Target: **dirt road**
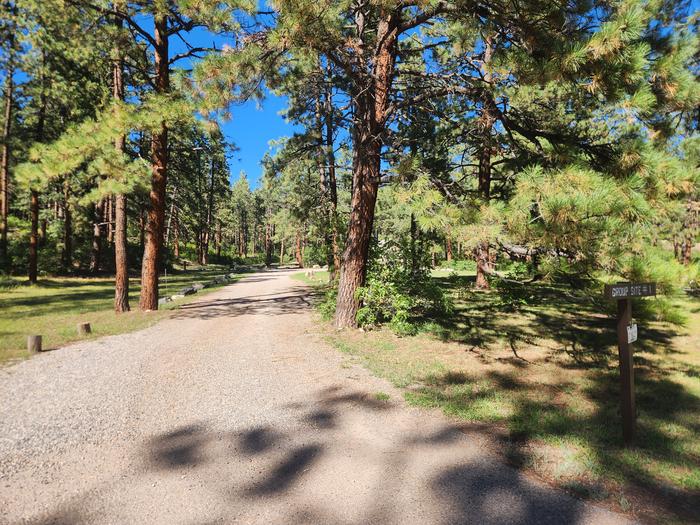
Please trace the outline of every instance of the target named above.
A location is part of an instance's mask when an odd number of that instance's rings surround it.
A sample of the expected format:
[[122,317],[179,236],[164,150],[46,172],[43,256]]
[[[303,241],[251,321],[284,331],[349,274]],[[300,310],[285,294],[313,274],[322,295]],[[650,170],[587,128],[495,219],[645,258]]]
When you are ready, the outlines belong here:
[[[257,273],[184,307],[172,318],[143,331],[73,345],[0,370],[0,523],[152,523],[175,524],[237,523],[419,524],[574,523],[624,523],[624,518],[572,498],[528,478],[486,453],[483,439],[458,432],[442,415],[404,406],[399,391],[352,364],[327,345],[315,327],[307,289],[289,277],[290,271]],[[377,392],[390,393],[390,401],[378,400]]]

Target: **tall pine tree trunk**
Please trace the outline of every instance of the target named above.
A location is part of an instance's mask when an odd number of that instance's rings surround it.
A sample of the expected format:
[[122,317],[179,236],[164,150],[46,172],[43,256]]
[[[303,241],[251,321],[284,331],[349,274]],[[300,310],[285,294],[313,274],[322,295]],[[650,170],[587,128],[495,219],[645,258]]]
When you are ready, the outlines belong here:
[[[39,199],[38,190],[30,187],[30,241],[28,257],[28,278],[30,283],[37,283],[38,254],[38,236],[39,214]],[[44,132],[47,104],[45,81],[42,73],[40,81],[40,101],[35,133],[35,140],[40,143],[44,141]],[[45,63],[46,59],[46,53],[42,48],[42,67]]]
[[37,265],[38,255],[37,251],[38,245],[38,228],[39,202],[38,191],[32,189],[30,192],[30,219],[31,223],[29,249],[29,261],[28,276],[29,282],[33,284],[37,282]]
[[106,239],[108,247],[113,245],[114,239],[114,197],[111,195],[106,198],[105,202],[104,213],[104,217],[103,221],[106,227]]
[[[152,175],[151,183],[150,200],[145,231],[145,245],[142,265],[141,288],[139,307],[142,311],[158,310],[158,289],[159,271],[161,262],[165,215],[168,151],[168,131],[165,123],[161,123],[160,129],[153,133],[151,141]],[[167,16],[161,12],[155,15],[154,32],[155,45],[154,50],[155,86],[157,94],[163,94],[169,91],[169,76],[168,29]]]
[[220,258],[221,254],[222,246],[222,225],[220,220],[217,220],[216,234],[215,238],[216,248],[216,255],[217,259]]
[[[352,102],[354,107],[353,140],[354,151],[351,208],[346,243],[341,265],[335,319],[335,325],[339,328],[356,326],[356,316],[359,305],[355,291],[365,283],[368,256],[381,168],[381,151],[386,130],[386,119],[396,57],[396,42],[401,21],[399,12],[382,11],[377,26],[377,45],[373,53],[373,69],[371,74],[362,77],[353,87]],[[362,49],[365,44],[360,40],[358,44]],[[364,26],[364,21],[359,19],[357,23]]]
[[340,328],[356,326],[356,315],[359,305],[355,291],[364,284],[377,195],[380,170],[380,145],[372,136],[361,138],[355,146],[355,156],[353,174],[353,188],[346,246],[341,265],[335,320],[336,327]]
[[[114,308],[116,313],[130,312],[129,293],[127,223],[127,195],[118,193],[114,198],[114,239],[115,261],[115,289]],[[118,104],[124,99],[123,58],[122,50],[118,40],[114,50],[113,77],[113,103]],[[126,137],[122,135],[115,140],[116,155],[124,155]],[[122,24],[121,19],[117,18],[116,23],[120,31]],[[119,7],[115,1],[115,10]]]
[[[8,236],[9,196],[10,163],[11,161],[11,149],[10,140],[12,128],[14,96],[14,88],[13,77],[14,71],[11,53],[6,73],[4,120],[3,126],[2,143],[2,153],[0,169],[0,263],[5,270],[9,270],[10,264],[8,249]],[[13,42],[11,37],[9,44],[12,46]]]
[[214,192],[214,161],[212,157],[211,162],[211,166],[208,193],[206,215],[205,229],[203,241],[203,259],[202,263],[207,266],[208,262],[209,248],[211,237],[213,212]]
[[115,263],[116,267],[115,280],[115,295],[114,308],[117,313],[130,311],[129,298],[128,258],[127,237],[127,197],[123,194],[118,194],[115,198]]
[[329,245],[328,264],[330,281],[335,281],[340,267],[340,257],[337,203],[337,187],[334,142],[334,131],[333,104],[331,82],[331,67],[327,65],[325,73],[326,88],[324,92],[323,109],[323,117],[325,128],[321,125],[319,131],[320,136],[324,144],[325,154],[320,157],[326,162],[325,175],[325,189],[328,195],[328,220],[330,228],[330,236],[327,241]]
[[303,259],[302,244],[302,236],[300,231],[297,231],[295,241],[295,256],[297,264],[300,269],[304,267]]
[[265,263],[267,267],[270,267],[272,263],[272,226],[270,222],[267,222],[265,229]]
[[100,268],[102,253],[102,225],[105,203],[104,198],[94,205],[93,222],[93,230],[91,252],[90,265],[89,269],[92,274],[100,272]]
[[67,271],[71,271],[73,264],[73,247],[72,243],[73,237],[73,232],[72,211],[70,203],[70,185],[68,181],[64,179],[64,220],[63,243],[63,263],[64,267]]
[[[482,101],[482,111],[479,125],[481,133],[481,141],[479,155],[478,180],[478,189],[480,198],[487,204],[490,199],[492,143],[492,130],[496,119],[495,104],[490,93],[486,92]],[[475,287],[479,289],[489,289],[490,285],[486,276],[491,271],[491,256],[488,243],[480,243],[476,249],[476,261],[477,271]],[[494,50],[492,37],[487,37],[485,43],[483,66],[484,81],[488,83],[492,82],[491,62]]]
[[418,228],[414,212],[410,213],[410,246],[411,268],[411,273],[416,276],[419,266],[417,247]]
[[687,205],[686,217],[684,221],[682,233],[684,237],[683,241],[680,245],[680,262],[685,265],[690,265],[692,261],[692,251],[700,221],[700,206],[698,206],[698,202],[691,199],[689,199]]

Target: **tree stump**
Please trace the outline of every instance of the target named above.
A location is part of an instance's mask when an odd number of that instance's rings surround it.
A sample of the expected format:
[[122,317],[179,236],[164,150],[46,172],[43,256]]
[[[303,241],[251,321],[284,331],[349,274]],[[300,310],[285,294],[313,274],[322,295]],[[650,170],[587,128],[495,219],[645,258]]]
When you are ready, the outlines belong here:
[[79,323],[77,326],[77,331],[79,335],[86,335],[91,333],[91,328],[90,323]]
[[42,335],[30,335],[27,339],[27,348],[29,353],[36,353],[42,351]]

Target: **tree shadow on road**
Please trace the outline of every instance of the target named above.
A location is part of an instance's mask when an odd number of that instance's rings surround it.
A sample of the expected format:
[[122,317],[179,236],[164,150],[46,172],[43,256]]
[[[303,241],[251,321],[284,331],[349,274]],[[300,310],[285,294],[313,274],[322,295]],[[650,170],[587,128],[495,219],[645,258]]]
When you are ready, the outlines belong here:
[[282,293],[277,293],[231,298],[206,300],[184,305],[172,316],[176,319],[212,319],[250,315],[272,316],[307,313],[311,310],[314,304],[318,299],[318,295],[311,292],[307,287],[297,286],[286,289]]
[[[283,429],[267,424],[232,431],[226,435],[217,434],[200,424],[181,427],[155,436],[143,447],[146,468],[177,475],[183,468],[196,469],[232,461],[232,489],[221,495],[233,508],[268,509],[281,505],[290,511],[280,522],[289,523],[401,523],[401,516],[412,515],[395,496],[405,483],[416,483],[415,479],[404,478],[413,453],[429,454],[443,447],[469,446],[468,437],[455,425],[446,425],[441,428],[413,428],[386,449],[387,443],[378,446],[376,453],[385,459],[370,487],[359,485],[359,494],[346,493],[338,500],[321,498],[328,488],[315,486],[309,481],[314,474],[322,473],[322,479],[337,479],[341,484],[353,476],[353,472],[334,471],[332,459],[345,454],[346,447],[354,440],[352,430],[345,427],[349,419],[366,418],[381,425],[382,415],[402,408],[364,392],[333,387],[318,391],[315,399],[305,403],[291,402],[283,406],[296,416],[296,424]],[[440,499],[441,511],[434,515],[420,515],[419,521],[448,524],[472,522],[485,523],[574,523],[587,511],[584,504],[562,493],[536,485],[516,471],[492,459],[483,459],[446,465],[419,482],[419,498]],[[206,446],[216,440],[228,441],[235,454],[223,456],[211,455],[218,448]],[[356,495],[362,502],[368,490],[371,496],[361,508],[346,505]],[[239,466],[254,477],[235,477]],[[357,464],[357,473],[377,466]]]

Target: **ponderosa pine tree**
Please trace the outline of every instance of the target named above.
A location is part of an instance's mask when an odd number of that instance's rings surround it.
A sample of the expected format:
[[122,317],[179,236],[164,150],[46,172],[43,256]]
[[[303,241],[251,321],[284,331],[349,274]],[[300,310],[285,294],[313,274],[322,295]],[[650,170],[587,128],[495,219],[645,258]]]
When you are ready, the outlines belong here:
[[[638,19],[630,30],[623,25],[655,8],[637,6],[629,2],[611,6],[607,3],[576,2],[544,4],[534,1],[514,5],[509,2],[428,1],[420,4],[396,0],[377,2],[353,1],[295,1],[274,2],[274,23],[245,39],[243,48],[227,54],[208,68],[220,73],[213,78],[200,75],[202,82],[218,88],[232,85],[226,75],[246,86],[245,80],[260,74],[274,76],[285,57],[315,52],[333,63],[343,75],[341,84],[348,94],[352,108],[353,176],[351,208],[345,250],[343,255],[337,301],[336,327],[354,326],[359,303],[355,292],[364,282],[377,193],[381,177],[381,160],[391,122],[399,109],[441,95],[455,94],[467,99],[482,117],[481,199],[486,199],[491,161],[492,121],[506,113],[493,107],[496,88],[504,82],[514,86],[541,78],[566,55],[573,65],[565,73],[571,77],[593,80],[595,84],[613,91],[626,87],[625,73],[635,66],[626,67],[622,61],[640,50],[628,46],[639,26]],[[483,65],[494,54],[495,40],[518,59],[512,75],[494,82]],[[435,72],[433,67],[411,70],[395,66],[404,61],[406,53],[413,54],[433,50],[438,57],[431,65],[439,64],[439,55],[456,54],[447,67]],[[509,121],[514,130],[537,144],[542,137],[515,119],[500,118],[501,122]],[[421,93],[406,97],[406,85]],[[470,46],[454,47],[464,41],[470,41]],[[236,95],[246,91],[242,88],[237,88]],[[603,62],[611,62],[606,71]]]
[[[171,56],[169,48],[171,39],[176,37],[185,40],[188,33],[197,28],[204,27],[219,29],[232,22],[232,13],[238,6],[238,2],[223,2],[207,1],[203,3],[177,2],[147,4],[125,1],[118,5],[106,0],[66,0],[71,4],[95,11],[104,15],[121,19],[137,40],[151,50],[153,58],[152,69],[153,77],[151,83],[157,100],[166,101],[171,95],[171,67],[179,61],[198,57],[210,48],[188,45],[186,51]],[[165,229],[167,176],[168,172],[168,129],[164,120],[158,129],[152,129],[150,154],[152,170],[151,185],[145,228],[144,251],[142,262],[140,305],[140,310],[156,310],[158,306],[158,278],[160,270]],[[147,29],[146,20],[153,23],[153,32]]]
[[15,40],[14,5],[7,0],[3,5],[3,16],[0,28],[0,38],[4,44],[0,49],[1,55],[0,68],[3,72],[5,77],[5,83],[2,94],[3,121],[2,128],[2,151],[0,161],[0,267],[7,271],[10,267],[8,251],[8,234],[10,166],[12,154],[11,134],[15,115],[15,85],[14,81],[15,65]]

